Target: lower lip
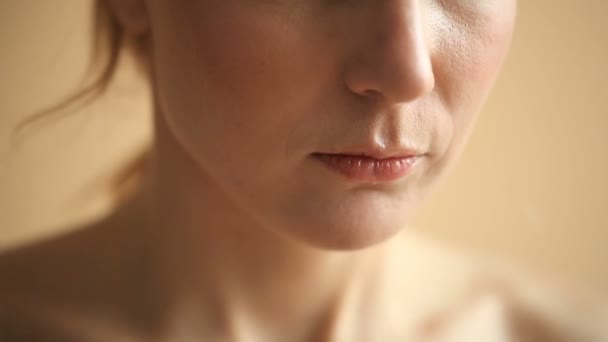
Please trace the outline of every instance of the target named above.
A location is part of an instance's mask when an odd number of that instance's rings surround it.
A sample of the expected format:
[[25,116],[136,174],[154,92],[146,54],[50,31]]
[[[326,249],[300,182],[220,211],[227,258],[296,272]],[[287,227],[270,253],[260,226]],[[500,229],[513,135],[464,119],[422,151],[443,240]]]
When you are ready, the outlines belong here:
[[374,183],[395,181],[408,175],[415,165],[420,156],[398,157],[383,159],[376,159],[364,156],[333,154],[314,154],[315,157],[330,169],[350,179],[362,182]]

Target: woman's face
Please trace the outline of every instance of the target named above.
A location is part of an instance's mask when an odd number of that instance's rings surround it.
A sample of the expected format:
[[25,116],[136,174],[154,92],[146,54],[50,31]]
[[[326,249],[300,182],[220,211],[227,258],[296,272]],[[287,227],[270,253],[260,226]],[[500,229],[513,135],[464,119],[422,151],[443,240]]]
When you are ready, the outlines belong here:
[[[411,219],[413,211],[459,154],[501,65],[510,41],[516,6],[516,0],[148,0],[146,4],[150,28],[152,64],[158,114],[178,143],[200,166],[203,176],[217,184],[237,206],[265,227],[316,246],[331,249],[350,249],[363,247],[384,240],[402,228]],[[404,167],[398,163],[364,160],[363,166],[351,165],[340,155],[368,155],[380,159],[413,152],[421,154],[407,174],[397,178],[385,168]],[[350,177],[329,167],[318,154],[336,154],[334,161],[350,172]]]

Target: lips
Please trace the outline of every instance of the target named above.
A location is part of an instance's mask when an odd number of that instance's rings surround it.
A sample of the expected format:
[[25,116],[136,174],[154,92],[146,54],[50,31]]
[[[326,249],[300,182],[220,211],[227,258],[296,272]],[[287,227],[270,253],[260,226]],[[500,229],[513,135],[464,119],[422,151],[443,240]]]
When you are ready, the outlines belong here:
[[388,153],[367,153],[363,154],[359,153],[314,153],[313,156],[330,170],[354,181],[369,183],[374,183],[395,181],[408,175],[422,156],[421,154],[403,151],[392,155]]

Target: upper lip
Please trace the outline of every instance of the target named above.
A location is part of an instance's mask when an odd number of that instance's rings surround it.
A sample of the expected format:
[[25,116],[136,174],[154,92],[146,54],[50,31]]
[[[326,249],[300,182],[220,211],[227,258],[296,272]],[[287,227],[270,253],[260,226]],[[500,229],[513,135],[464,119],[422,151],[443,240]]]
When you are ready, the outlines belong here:
[[424,153],[417,149],[412,148],[400,147],[389,148],[371,147],[355,147],[351,148],[340,149],[333,151],[329,152],[315,153],[318,154],[349,155],[354,156],[360,156],[380,160],[386,159],[401,158],[405,158],[423,155]]

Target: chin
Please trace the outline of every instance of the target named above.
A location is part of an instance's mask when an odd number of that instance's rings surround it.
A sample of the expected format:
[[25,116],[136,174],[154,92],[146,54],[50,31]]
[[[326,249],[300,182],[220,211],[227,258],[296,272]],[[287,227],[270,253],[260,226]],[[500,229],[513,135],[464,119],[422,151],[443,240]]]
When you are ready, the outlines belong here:
[[365,249],[382,243],[388,240],[397,234],[406,224],[403,213],[399,215],[392,215],[383,211],[378,211],[367,214],[334,215],[328,216],[318,215],[296,225],[291,225],[292,229],[289,235],[295,235],[296,239],[313,247],[326,250],[343,251],[351,251]]
[[376,188],[366,189],[332,189],[327,186],[311,186],[280,194],[270,201],[261,202],[262,206],[256,208],[251,212],[258,212],[260,221],[264,225],[287,238],[311,247],[325,250],[348,251],[365,249],[382,243],[392,238],[409,224],[420,202],[418,193],[396,189],[385,190]]

